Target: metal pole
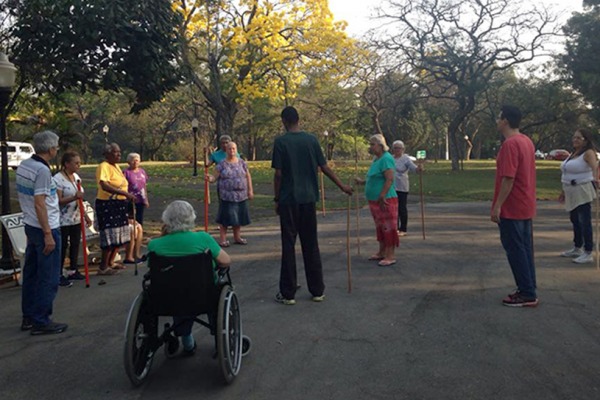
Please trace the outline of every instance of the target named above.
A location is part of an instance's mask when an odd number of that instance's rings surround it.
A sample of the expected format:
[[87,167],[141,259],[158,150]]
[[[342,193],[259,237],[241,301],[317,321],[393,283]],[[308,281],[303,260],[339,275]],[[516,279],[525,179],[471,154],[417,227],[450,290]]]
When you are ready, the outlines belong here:
[[[6,122],[7,118],[5,110],[10,98],[11,88],[0,88],[0,133],[1,187],[2,200],[1,205],[2,215],[11,214],[10,199],[8,155],[7,142]],[[12,251],[12,246],[7,232],[2,224],[2,257],[0,260],[0,268],[5,269],[9,269],[13,268]]]

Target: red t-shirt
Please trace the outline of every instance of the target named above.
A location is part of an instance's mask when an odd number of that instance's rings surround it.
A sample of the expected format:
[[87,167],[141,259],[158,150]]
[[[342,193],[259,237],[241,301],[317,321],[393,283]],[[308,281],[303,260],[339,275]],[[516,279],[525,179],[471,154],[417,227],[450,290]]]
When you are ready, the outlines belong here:
[[513,188],[501,208],[500,217],[502,218],[520,220],[532,219],[535,215],[536,211],[536,191],[535,148],[531,140],[526,136],[520,133],[506,139],[502,145],[498,154],[496,162],[497,167],[496,170],[495,189],[493,203],[495,203],[499,193],[501,182],[503,177],[514,178]]

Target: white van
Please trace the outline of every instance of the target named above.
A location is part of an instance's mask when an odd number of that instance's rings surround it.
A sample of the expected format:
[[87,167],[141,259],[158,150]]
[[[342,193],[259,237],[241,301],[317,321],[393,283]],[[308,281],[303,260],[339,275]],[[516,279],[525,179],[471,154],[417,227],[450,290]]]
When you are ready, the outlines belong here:
[[[14,169],[18,169],[17,168],[23,160],[30,158],[34,153],[34,149],[32,145],[28,143],[22,142],[17,142],[7,141],[8,166]],[[1,158],[0,160],[0,166],[1,164]]]

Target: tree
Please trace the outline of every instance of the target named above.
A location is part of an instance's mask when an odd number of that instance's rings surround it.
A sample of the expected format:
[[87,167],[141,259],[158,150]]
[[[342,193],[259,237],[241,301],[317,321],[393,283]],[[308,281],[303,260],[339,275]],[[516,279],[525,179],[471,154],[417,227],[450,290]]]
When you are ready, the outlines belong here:
[[7,7],[1,11],[0,47],[7,48],[12,61],[18,68],[19,80],[11,106],[21,91],[26,88],[44,92],[62,93],[75,87],[81,91],[132,89],[137,95],[132,111],[138,111],[148,106],[180,83],[181,76],[174,62],[179,47],[175,27],[179,25],[179,14],[172,10],[170,0],[4,0],[3,5]]
[[334,23],[326,0],[238,0],[234,1],[214,0],[207,1],[203,0],[192,1],[178,0],[173,4],[184,19],[179,31],[182,40],[179,62],[193,85],[197,87],[203,95],[209,108],[214,112],[217,136],[233,132],[235,118],[241,106],[245,106],[255,99],[268,99],[286,102],[294,98],[298,86],[308,72],[320,71],[327,72],[327,79],[337,79],[341,74],[339,62],[352,50],[352,42],[343,31],[345,23]]
[[566,45],[566,52],[561,59],[571,84],[584,95],[597,109],[600,105],[600,0],[584,0],[583,2],[586,12],[582,13],[576,13],[568,21],[563,30],[567,36]]
[[555,33],[554,18],[545,9],[519,7],[516,0],[390,0],[388,10],[382,10],[380,16],[391,23],[385,27],[398,26],[398,30],[376,42],[379,47],[399,54],[398,70],[411,72],[415,82],[432,97],[450,100],[455,106],[447,129],[451,147],[452,169],[457,171],[459,166],[460,146],[464,140],[458,136],[461,125],[475,109],[477,98],[485,91],[495,74],[533,60],[543,49],[544,40]]

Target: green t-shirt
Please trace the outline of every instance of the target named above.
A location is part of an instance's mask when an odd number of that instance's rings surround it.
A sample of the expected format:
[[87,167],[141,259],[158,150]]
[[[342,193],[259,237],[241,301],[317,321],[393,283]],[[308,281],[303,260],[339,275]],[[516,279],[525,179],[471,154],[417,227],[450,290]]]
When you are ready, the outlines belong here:
[[304,132],[288,132],[275,140],[271,168],[282,170],[282,177],[279,198],[279,204],[299,204],[316,203],[319,198],[317,167],[326,165],[326,161],[317,139],[314,135]]
[[[210,248],[214,260],[220,253],[221,249],[217,242],[210,235],[205,232],[200,232],[182,231],[180,232],[175,232],[151,240],[148,244],[148,252],[154,252],[158,255],[165,256],[183,256],[201,253]],[[216,267],[216,261],[212,265]]]
[[[385,152],[380,158],[373,161],[367,173],[365,188],[365,194],[368,201],[377,201],[385,183],[385,177],[384,172],[391,169],[394,172],[395,164],[393,156],[389,152]],[[385,198],[393,198],[397,197],[393,182]]]

